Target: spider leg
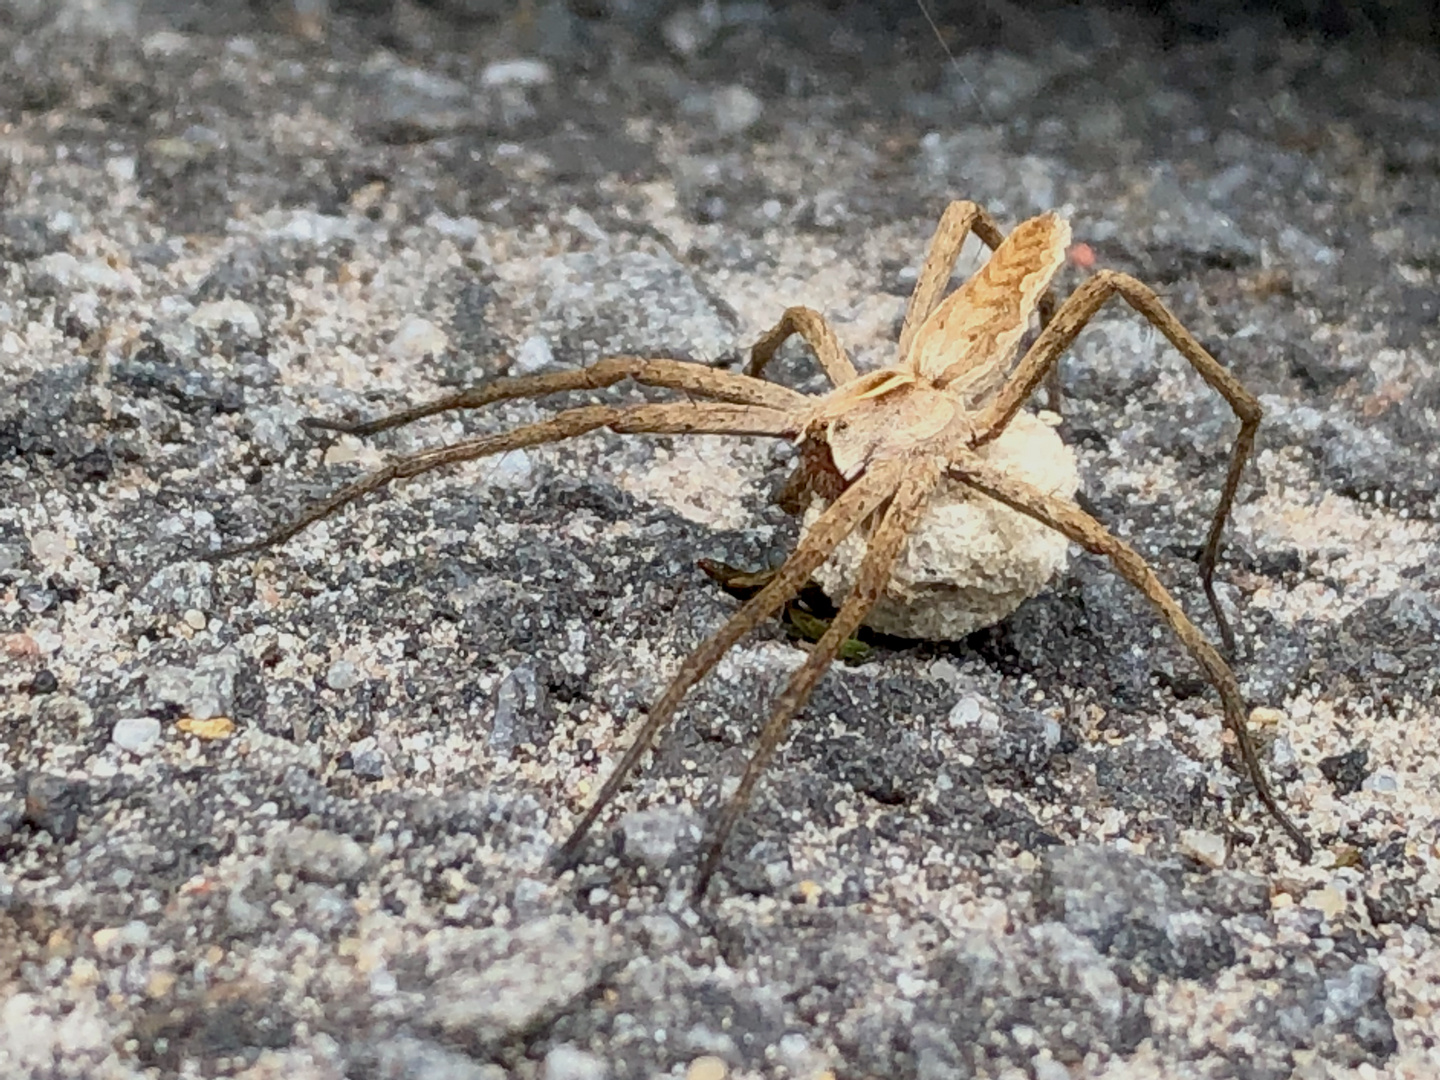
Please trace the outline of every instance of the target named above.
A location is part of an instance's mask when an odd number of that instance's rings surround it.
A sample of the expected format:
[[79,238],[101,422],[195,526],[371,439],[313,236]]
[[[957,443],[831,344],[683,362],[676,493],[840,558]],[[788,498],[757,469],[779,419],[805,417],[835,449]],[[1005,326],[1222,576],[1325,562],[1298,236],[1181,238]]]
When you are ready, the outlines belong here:
[[883,592],[903,545],[922,516],[939,477],[940,465],[932,459],[912,461],[871,539],[854,586],[834,620],[792,676],[760,734],[739,785],[719,817],[693,887],[693,898],[700,901],[722,856],[725,842],[748,804],[754,788],[786,734],[795,715],[809,697],[847,639],[858,629],[864,617]]
[[870,469],[851,485],[823,513],[809,533],[765,587],[741,607],[714,635],[704,641],[690,654],[637,731],[633,741],[567,839],[556,852],[552,862],[560,870],[574,866],[587,833],[649,749],[659,731],[669,722],[687,691],[702,679],[738,640],[776,612],[807,582],[811,574],[826,560],[842,540],[889,499],[900,483],[903,468],[899,462],[887,462]]
[[444,466],[575,437],[603,427],[622,433],[669,434],[728,434],[793,437],[800,421],[789,413],[759,406],[703,402],[671,402],[630,406],[591,405],[563,411],[550,418],[505,432],[482,436],[401,457],[347,485],[307,509],[291,521],[256,540],[208,554],[207,559],[214,562],[283,543],[313,523],[397,479],[413,477]]
[[1199,343],[1150,288],[1127,274],[1103,269],[1074,291],[1016,367],[1009,380],[977,419],[978,446],[998,436],[1049,370],[1108,299],[1117,294],[1164,335],[1201,377],[1224,398],[1242,424],[1231,453],[1223,490],[1202,551],[1199,567],[1202,584],[1220,631],[1223,648],[1228,655],[1234,655],[1236,639],[1215,592],[1213,579],[1224,531],[1245,465],[1251,455],[1262,411],[1259,401]]
[[[1045,409],[1058,415],[1063,412],[1063,391],[1060,365],[1058,359],[1047,371],[1044,379],[1045,401]],[[1053,289],[1048,289],[1039,302],[1037,310],[1041,331],[1047,328],[1056,315],[1057,305]]]
[[1205,638],[1136,551],[1108,531],[1100,522],[1074,505],[1009,476],[970,451],[963,450],[952,458],[948,475],[1058,531],[1088,551],[1108,559],[1117,573],[1146,596],[1177,636],[1220,696],[1227,726],[1233,732],[1249,776],[1263,804],[1294,842],[1300,859],[1308,862],[1313,854],[1311,843],[1277,803],[1248,731],[1244,702],[1237,680],[1226,661]]
[[832,329],[819,313],[809,308],[796,306],[787,308],[778,323],[752,346],[750,358],[744,372],[747,377],[759,378],[781,345],[793,334],[798,334],[809,344],[822,368],[832,384],[838,387],[857,378],[857,372]]
[[499,377],[442,398],[364,422],[335,421],[310,418],[301,422],[306,426],[365,437],[449,410],[477,408],[501,401],[581,390],[594,390],[609,387],[628,378],[640,384],[683,391],[701,398],[778,410],[793,410],[807,405],[809,397],[773,383],[687,361],[613,355],[582,369],[512,377]]

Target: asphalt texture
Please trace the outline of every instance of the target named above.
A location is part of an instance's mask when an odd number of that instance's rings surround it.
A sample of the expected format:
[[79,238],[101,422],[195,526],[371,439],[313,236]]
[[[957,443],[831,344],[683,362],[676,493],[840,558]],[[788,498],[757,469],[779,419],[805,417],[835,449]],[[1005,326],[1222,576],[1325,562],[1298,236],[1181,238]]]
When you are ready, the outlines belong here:
[[[1100,8],[948,20],[954,66],[919,19],[795,4],[266,5],[13,0],[0,10],[0,1069],[5,1078],[188,1076],[453,1080],[709,1077],[1303,1078],[1440,1077],[1440,330],[1440,59],[1399,39],[1312,40],[1252,16],[1198,38]],[[805,653],[776,621],[735,649],[697,691],[568,874],[546,863],[675,668],[738,604],[695,561],[763,569],[794,547],[799,526],[776,505],[795,452],[760,440],[596,435],[398,483],[267,552],[215,564],[205,554],[256,535],[391,455],[541,418],[567,402],[520,402],[361,439],[303,428],[304,417],[368,417],[498,374],[578,367],[614,350],[675,356],[731,367],[789,303],[823,310],[863,369],[886,363],[929,231],[950,198],[980,200],[1006,225],[1055,207],[1074,223],[1065,289],[1100,265],[1146,280],[1266,407],[1218,575],[1256,734],[1279,795],[1318,850],[1302,864],[1228,756],[1217,699],[1138,595],[1078,550],[1048,592],[961,643],[872,639],[869,658],[827,673],[733,839],[705,903],[687,897],[705,834],[773,697]],[[1062,435],[1079,453],[1083,503],[1138,548],[1211,636],[1195,562],[1237,425],[1225,405],[1148,326],[1117,304],[1105,308],[1065,361]],[[810,392],[824,384],[797,347],[773,376]],[[567,403],[662,396],[623,387]]]

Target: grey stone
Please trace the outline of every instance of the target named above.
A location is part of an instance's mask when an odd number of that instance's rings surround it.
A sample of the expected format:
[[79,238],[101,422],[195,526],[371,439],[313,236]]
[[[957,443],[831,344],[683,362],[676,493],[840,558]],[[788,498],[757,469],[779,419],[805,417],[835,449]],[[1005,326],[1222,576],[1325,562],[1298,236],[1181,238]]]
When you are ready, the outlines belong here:
[[691,847],[699,838],[699,830],[694,811],[680,807],[658,807],[627,813],[619,820],[618,829],[624,837],[624,854],[656,871],[668,864],[682,847]]
[[342,691],[351,689],[360,683],[362,679],[362,674],[357,666],[349,660],[342,659],[334,661],[327,670],[325,678],[326,685],[333,690]]
[[605,1080],[609,1073],[606,1063],[595,1055],[567,1044],[552,1048],[545,1056],[542,1068],[543,1080]]
[[239,673],[240,659],[234,651],[227,650],[197,660],[194,666],[168,665],[155,668],[146,677],[147,698],[154,708],[170,705],[179,706],[189,716],[200,720],[229,715],[233,707],[235,681]]
[[272,854],[276,868],[287,871],[303,879],[328,884],[339,884],[356,880],[364,874],[369,864],[369,858],[364,848],[352,838],[327,831],[298,826],[284,831],[273,841]]
[[162,726],[160,720],[150,717],[135,717],[118,720],[112,729],[111,740],[117,747],[128,752],[142,756],[150,753],[158,747],[162,733]]
[[723,135],[735,135],[745,132],[762,118],[764,111],[764,104],[758,97],[743,86],[733,85],[718,89],[711,95],[711,107],[717,131]]

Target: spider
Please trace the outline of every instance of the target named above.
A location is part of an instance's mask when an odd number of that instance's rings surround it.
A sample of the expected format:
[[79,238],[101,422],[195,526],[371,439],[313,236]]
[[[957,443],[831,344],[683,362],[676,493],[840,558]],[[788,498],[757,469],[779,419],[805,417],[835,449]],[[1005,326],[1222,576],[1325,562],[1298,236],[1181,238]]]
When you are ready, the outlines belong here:
[[[865,539],[863,558],[834,619],[788,680],[762,730],[738,786],[719,814],[693,884],[695,899],[704,896],[727,839],[790,725],[841,648],[884,595],[898,561],[943,482],[962,485],[1109,561],[1114,571],[1144,594],[1185,647],[1221,700],[1225,720],[1260,800],[1307,860],[1311,844],[1277,803],[1248,731],[1243,696],[1229,664],[1189,618],[1138,553],[1069,499],[1041,489],[988,460],[986,453],[1102,305],[1116,294],[1158,329],[1239,417],[1241,426],[1199,563],[1201,578],[1228,653],[1234,640],[1212,586],[1225,525],[1262,416],[1258,401],[1182,325],[1151,289],[1127,274],[1101,269],[1056,308],[1049,298],[1049,283],[1066,258],[1070,225],[1053,211],[1024,221],[1006,237],[983,207],[955,200],[941,217],[908,304],[894,365],[859,375],[830,326],[813,310],[794,306],[754,345],[744,374],[686,361],[620,354],[576,370],[495,379],[438,400],[362,423],[309,419],[306,425],[364,437],[448,410],[476,408],[506,400],[609,387],[624,380],[683,393],[687,400],[620,405],[590,404],[569,408],[541,421],[404,456],[357,480],[260,539],[212,554],[219,559],[276,545],[345,505],[391,482],[453,464],[606,429],[627,434],[716,434],[783,438],[799,444],[799,465],[788,489],[791,502],[817,511],[791,556],[725,623],[690,654],[636,731],[634,739],[554,857],[558,869],[575,866],[587,835],[689,692],[742,637],[782,609],[852,533]],[[824,395],[806,395],[762,378],[765,367],[785,340],[798,333],[833,386]],[[944,295],[964,241],[972,232],[992,251],[988,261],[957,290]],[[1037,312],[1044,328],[1017,362],[1021,339]]]

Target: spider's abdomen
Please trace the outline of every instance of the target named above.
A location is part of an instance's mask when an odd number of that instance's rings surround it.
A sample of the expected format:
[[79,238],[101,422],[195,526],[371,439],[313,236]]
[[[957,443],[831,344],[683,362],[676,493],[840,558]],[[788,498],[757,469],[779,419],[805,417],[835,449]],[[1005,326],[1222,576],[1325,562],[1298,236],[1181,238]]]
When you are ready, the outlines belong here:
[[[866,617],[866,624],[883,633],[925,640],[955,640],[1004,619],[1026,599],[1039,593],[1065,564],[1068,543],[1064,536],[1033,520],[957,483],[941,482],[921,523],[911,535],[895,567],[886,592]],[[1012,475],[1052,494],[1072,499],[1079,485],[1075,456],[1052,429],[1031,414],[1021,412],[995,441],[976,451]],[[852,588],[869,536],[863,528],[846,539],[814,577],[837,604]],[[817,519],[826,502],[816,498],[805,516],[806,529]]]

